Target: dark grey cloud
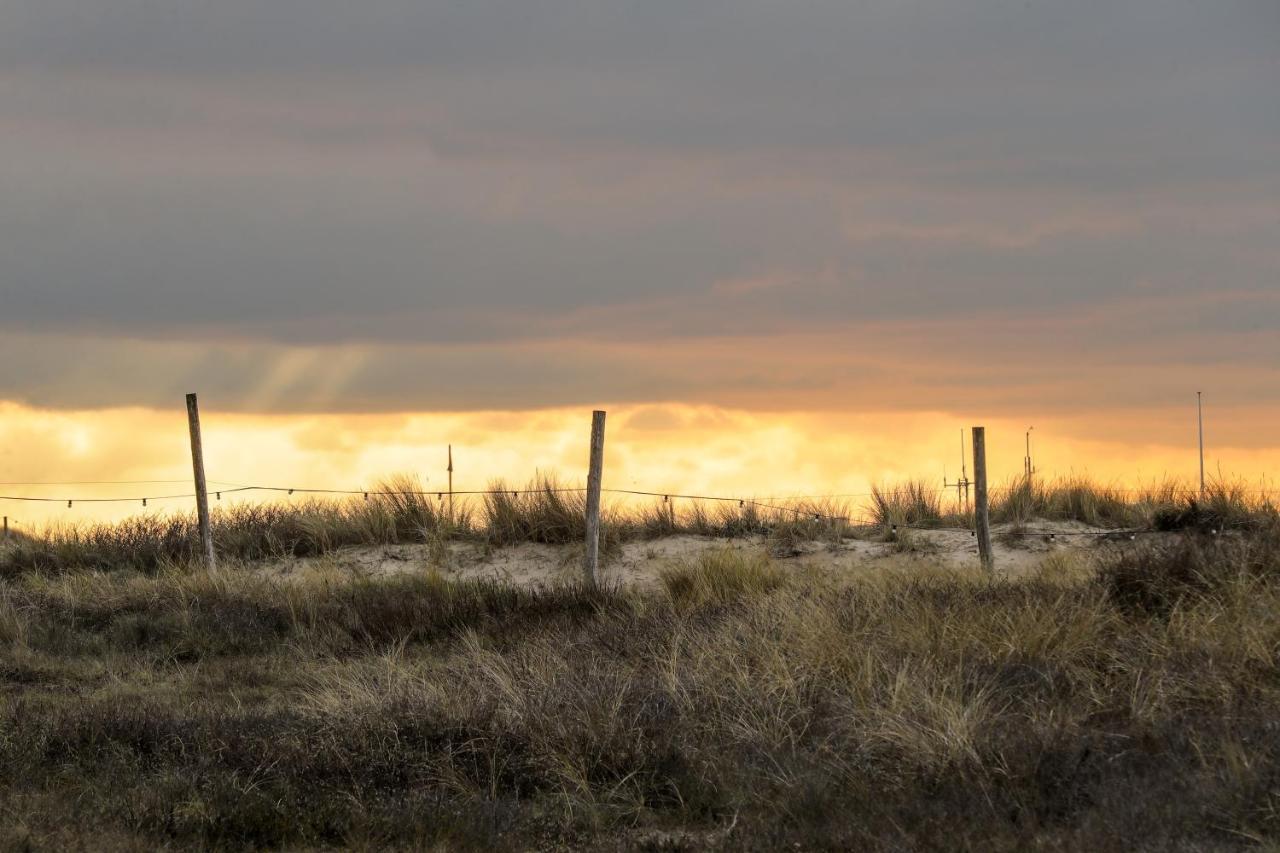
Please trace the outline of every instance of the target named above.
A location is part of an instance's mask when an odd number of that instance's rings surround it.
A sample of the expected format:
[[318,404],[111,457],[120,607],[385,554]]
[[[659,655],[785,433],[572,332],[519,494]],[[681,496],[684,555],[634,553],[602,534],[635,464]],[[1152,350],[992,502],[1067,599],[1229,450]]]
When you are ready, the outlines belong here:
[[[222,355],[198,370],[228,383],[245,381],[228,341],[278,363],[282,347],[455,345],[499,399],[517,398],[496,377],[533,387],[532,370],[574,400],[597,381],[570,358],[530,361],[508,342],[553,339],[670,342],[847,330],[854,364],[860,329],[889,322],[964,326],[977,314],[1069,315],[1149,304],[1128,330],[1090,344],[1117,353],[1135,341],[1169,357],[1178,334],[1261,331],[1279,326],[1280,220],[1280,5],[1273,0],[1082,2],[766,2],[762,0],[477,0],[465,3],[394,0],[168,0],[0,0],[0,334],[109,341],[194,341]],[[707,394],[704,385],[625,360],[611,365],[634,399]],[[18,372],[42,377],[63,406],[86,384],[57,359]],[[747,366],[715,377],[747,388],[801,379]],[[31,384],[0,375],[0,396],[39,397]],[[1041,339],[1046,361],[1070,356],[1071,340]],[[1212,312],[1199,297],[1215,291],[1244,299]],[[309,392],[296,390],[261,405],[308,406]],[[1193,313],[1148,321],[1168,304],[1196,306]],[[394,354],[371,359],[395,386]],[[104,395],[145,395],[98,377]],[[385,383],[362,373],[365,392]]]
[[[439,118],[415,124],[412,112],[433,105],[455,124],[461,150],[472,137],[540,140],[552,145],[617,144],[724,150],[779,145],[894,147],[941,147],[955,156],[1028,158],[1024,145],[1044,146],[1046,163],[1073,179],[1071,148],[1091,142],[1088,163],[1110,146],[1161,146],[1190,158],[1200,144],[1228,145],[1239,132],[1269,133],[1280,129],[1271,79],[1279,68],[1274,43],[1280,32],[1280,12],[1271,0],[1176,5],[1159,0],[1063,4],[1012,2],[747,2],[724,0],[676,3],[599,0],[510,0],[466,3],[375,0],[357,4],[328,0],[226,0],[222,2],[29,0],[0,13],[0,68],[17,73],[116,75],[223,81],[229,92],[253,90],[265,79],[293,80],[295,94],[313,87],[357,103],[377,102],[389,92],[401,126],[445,143],[450,137]],[[372,132],[388,132],[384,122],[374,121]]]

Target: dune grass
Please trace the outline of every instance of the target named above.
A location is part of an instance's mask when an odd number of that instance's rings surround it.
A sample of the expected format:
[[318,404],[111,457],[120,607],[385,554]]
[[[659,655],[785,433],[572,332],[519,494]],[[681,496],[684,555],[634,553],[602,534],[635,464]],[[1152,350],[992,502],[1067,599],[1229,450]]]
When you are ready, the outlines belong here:
[[[424,543],[442,551],[450,541],[470,541],[492,548],[528,542],[561,545],[582,542],[585,528],[585,493],[546,475],[518,488],[497,480],[483,496],[456,499],[451,517],[444,494],[424,494],[415,478],[401,476],[375,485],[366,496],[337,500],[284,500],[271,503],[216,506],[212,517],[216,550],[224,560],[264,560],[314,556],[347,546]],[[945,507],[941,490],[920,480],[894,487],[876,486],[866,508],[837,500],[769,501],[696,501],[674,498],[645,504],[604,502],[602,525],[604,553],[614,555],[622,542],[673,535],[723,537],[764,536],[777,556],[801,553],[810,542],[837,543],[848,537],[883,536],[893,541],[892,527],[972,527],[972,516]],[[1169,482],[1133,492],[1078,478],[1052,480],[1036,478],[992,490],[992,522],[1021,528],[1037,520],[1077,522],[1096,527],[1203,531],[1252,529],[1274,523],[1280,515],[1270,497],[1228,481],[1210,483],[1205,496]],[[193,560],[199,551],[194,514],[151,514],[111,524],[56,525],[36,535],[21,535],[0,549],[0,576],[28,572],[53,573],[85,569],[155,572]]]
[[[585,535],[585,494],[543,475],[520,488],[495,480],[483,495],[455,500],[452,518],[443,494],[427,494],[413,477],[396,477],[373,486],[367,496],[336,500],[307,499],[213,507],[212,526],[216,549],[221,559],[250,561],[319,556],[341,547],[415,543],[439,546],[456,539],[491,548],[530,542],[557,545],[580,543]],[[0,576],[26,572],[49,573],[82,570],[160,572],[198,558],[198,527],[194,514],[153,514],[132,517],[119,522],[53,525],[40,535],[16,537],[0,551]],[[850,514],[849,508],[833,501],[799,501],[764,507],[749,501],[706,504],[685,501],[678,511],[674,500],[624,509],[606,501],[602,509],[602,547],[610,555],[624,541],[682,534],[719,537],[768,536],[780,553],[809,541],[837,541],[852,530],[842,519]]]
[[1055,555],[1035,577],[1009,583],[929,568],[847,577],[791,570],[728,550],[672,567],[652,593],[567,586],[541,591],[427,575],[376,580],[272,580],[232,565],[216,579],[188,571],[26,574],[0,581],[0,803],[5,813],[0,846],[43,849],[261,848],[524,849],[1230,849],[1280,841],[1280,743],[1273,730],[1280,707],[1280,541],[1266,532],[1216,537],[1195,535],[1162,549],[1116,552],[1091,571]]
[[1138,504],[1127,500],[1126,494],[1109,486],[1078,478],[1067,478],[1051,480],[1032,478],[1018,481],[1006,489],[998,490],[992,503],[991,516],[995,523],[1022,523],[1036,519],[1060,521],[1077,521],[1091,526],[1104,527],[1132,526],[1137,520]]
[[1125,489],[1075,477],[1057,479],[1023,478],[993,493],[991,515],[994,523],[1020,524],[1034,520],[1073,521],[1100,528],[1134,527],[1170,531],[1194,528],[1204,530],[1268,526],[1277,519],[1277,509],[1270,495],[1250,488],[1241,482],[1218,480],[1208,481],[1203,497],[1196,489],[1171,481],[1137,489]]
[[767,557],[730,549],[707,555],[695,563],[676,564],[661,571],[660,580],[671,600],[679,607],[686,608],[713,602],[728,602],[746,595],[766,593],[781,587],[786,583],[786,574]]
[[906,525],[930,527],[942,525],[943,519],[941,490],[924,481],[916,480],[906,482],[896,487],[873,486],[871,498],[872,517],[876,525],[887,528],[897,525]]

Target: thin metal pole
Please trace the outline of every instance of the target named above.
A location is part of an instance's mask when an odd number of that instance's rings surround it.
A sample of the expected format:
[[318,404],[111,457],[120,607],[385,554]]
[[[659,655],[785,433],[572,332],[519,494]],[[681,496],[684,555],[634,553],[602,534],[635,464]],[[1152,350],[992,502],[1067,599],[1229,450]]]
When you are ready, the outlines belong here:
[[1024,461],[1025,465],[1025,473],[1029,483],[1034,472],[1031,449],[1031,433],[1034,427],[1032,426],[1027,429],[1025,436],[1026,438],[1026,456]]
[[191,393],[186,395],[192,458],[201,548],[208,571],[212,573],[216,571],[216,560],[211,532],[207,486],[203,457],[200,421],[196,393]]
[[590,452],[586,502],[586,533],[584,571],[584,579],[588,585],[597,585],[599,574],[599,544],[601,492],[606,412],[596,410],[593,415],[590,443]]
[[453,482],[453,473],[454,469],[452,455],[451,443],[448,447],[448,469],[449,509],[449,522],[451,527],[454,522],[454,505]]
[[975,531],[978,542],[979,555],[983,568],[990,574],[995,573],[990,535],[988,490],[985,451],[985,427],[972,427],[972,438],[975,475],[974,479],[975,495]]
[[1200,496],[1203,500],[1205,492],[1204,442],[1202,392],[1197,391],[1198,426],[1199,432],[1199,458],[1200,480]]

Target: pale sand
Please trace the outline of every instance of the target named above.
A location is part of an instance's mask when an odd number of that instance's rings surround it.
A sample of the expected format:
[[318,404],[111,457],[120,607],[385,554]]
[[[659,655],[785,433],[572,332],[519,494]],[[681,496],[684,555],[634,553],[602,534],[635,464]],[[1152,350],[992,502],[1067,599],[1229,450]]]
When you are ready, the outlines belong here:
[[[924,564],[960,570],[979,568],[976,540],[966,531],[946,530],[929,531],[911,530],[913,548],[905,551],[894,544],[865,539],[845,539],[840,543],[804,542],[780,551],[762,536],[729,538],[683,535],[627,543],[603,560],[602,580],[607,584],[643,587],[656,585],[662,568],[695,560],[705,552],[726,548],[770,555],[784,567],[819,566],[829,570],[853,573],[887,571]],[[282,578],[301,578],[323,573],[357,578],[435,571],[447,577],[496,579],[535,589],[581,578],[583,545],[544,545],[532,543],[489,549],[478,543],[454,542],[443,548],[414,544],[344,548],[321,557],[276,561],[262,569]],[[1011,537],[1006,526],[993,527],[993,548],[997,575],[1007,578],[1024,577],[1038,570],[1050,556],[1085,557],[1134,544],[1127,537],[1072,522],[1037,522],[1026,527],[1045,534]],[[1141,534],[1139,540],[1150,540],[1154,534]]]

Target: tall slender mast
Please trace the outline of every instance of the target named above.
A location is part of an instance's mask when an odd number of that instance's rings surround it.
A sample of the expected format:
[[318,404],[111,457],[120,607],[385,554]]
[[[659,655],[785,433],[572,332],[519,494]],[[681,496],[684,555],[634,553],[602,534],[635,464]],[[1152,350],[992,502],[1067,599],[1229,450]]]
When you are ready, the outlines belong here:
[[1026,456],[1024,461],[1025,475],[1029,482],[1034,472],[1031,449],[1031,431],[1035,428],[1032,426],[1027,429],[1025,436],[1026,438]]
[[1203,417],[1202,400],[1202,392],[1198,391],[1197,396],[1198,421],[1199,435],[1199,458],[1200,480],[1200,495],[1203,500],[1205,491],[1204,445]]
[[448,508],[449,516],[449,522],[452,526],[454,518],[453,472],[454,470],[452,455],[452,447],[450,443],[448,446],[448,465],[447,469],[448,475],[449,504]]

